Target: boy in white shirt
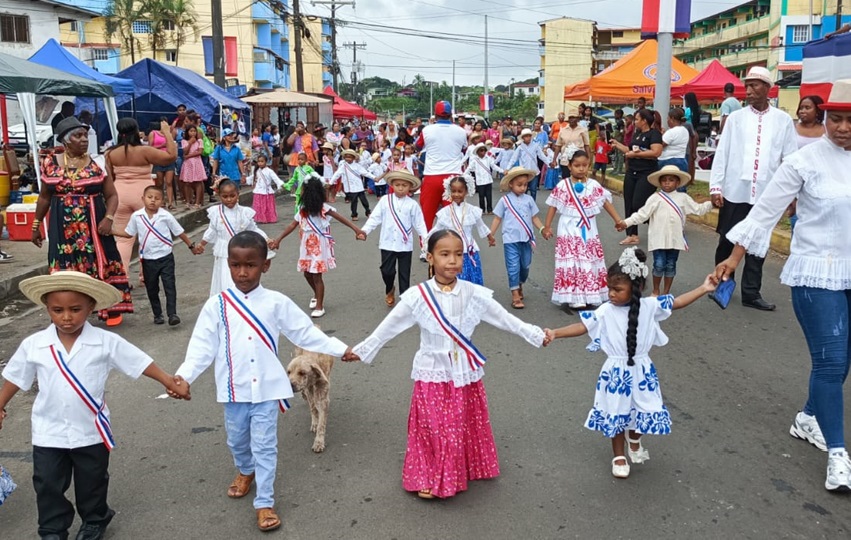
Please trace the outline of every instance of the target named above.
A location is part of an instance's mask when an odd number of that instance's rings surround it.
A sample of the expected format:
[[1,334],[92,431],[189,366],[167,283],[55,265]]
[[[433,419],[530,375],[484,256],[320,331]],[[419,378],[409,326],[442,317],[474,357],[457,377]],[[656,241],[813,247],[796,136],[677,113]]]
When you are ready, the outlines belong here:
[[249,493],[252,482],[256,481],[255,507],[258,527],[262,532],[277,529],[282,524],[274,509],[274,485],[277,463],[277,427],[278,411],[285,412],[289,405],[286,400],[294,396],[286,371],[278,356],[278,338],[282,334],[295,345],[304,349],[345,358],[356,358],[345,344],[336,338],[330,338],[312,324],[311,319],[283,294],[262,288],[260,278],[269,268],[266,239],[254,231],[243,231],[232,238],[228,245],[228,263],[235,286],[207,300],[200,313],[191,337],[184,362],[175,373],[191,384],[214,362],[217,401],[224,404],[226,439],[238,473],[227,492],[230,498],[241,498]]
[[161,279],[166,298],[166,309],[169,325],[174,326],[181,322],[177,312],[177,298],[175,276],[175,262],[173,252],[173,237],[178,237],[194,252],[195,245],[172,214],[162,208],[163,196],[161,189],[152,185],[145,188],[142,199],[144,207],[132,214],[124,230],[113,229],[112,234],[119,237],[131,238],[138,235],[140,257],[145,286],[154,316],[154,324],[165,324],[159,294],[159,285]]
[[361,230],[367,235],[381,224],[379,244],[381,255],[381,272],[385,285],[385,301],[388,307],[395,305],[395,289],[394,284],[398,267],[399,293],[403,293],[410,287],[410,274],[413,246],[413,233],[415,229],[421,241],[428,233],[420,205],[410,197],[409,193],[416,191],[421,185],[420,180],[406,171],[399,170],[386,173],[385,178],[393,188],[393,193],[381,199]]
[[368,169],[369,173],[373,175],[374,179],[374,192],[377,198],[380,198],[387,193],[387,183],[383,176],[387,168],[381,155],[377,152],[372,155],[373,162],[370,165]]
[[346,195],[346,199],[351,202],[351,218],[353,222],[358,220],[357,206],[359,200],[365,210],[366,217],[369,217],[371,212],[369,204],[364,192],[365,191],[363,176],[374,180],[376,178],[359,163],[354,162],[358,157],[357,152],[350,150],[343,150],[342,155],[343,160],[339,165],[331,180],[331,183],[342,182],[343,188]]
[[492,214],[493,210],[492,196],[493,176],[493,172],[504,173],[504,170],[497,165],[492,158],[487,155],[487,148],[485,144],[479,143],[474,147],[472,156],[470,156],[468,165],[466,171],[467,175],[471,175],[475,178],[476,188],[476,192],[479,197],[479,203],[480,209],[488,215]]
[[[498,153],[496,160],[497,165],[504,170],[510,169],[514,161],[515,143],[511,138],[503,138],[500,142],[501,148]],[[500,181],[503,175],[501,173],[498,178]]]
[[90,325],[86,319],[96,310],[107,309],[122,300],[122,293],[109,284],[77,271],[60,271],[22,281],[19,288],[32,302],[45,306],[52,325],[24,339],[1,374],[5,381],[0,392],[0,430],[5,416],[5,407],[20,389],[28,391],[37,377],[39,390],[32,408],[33,481],[38,511],[38,537],[66,539],[76,511],[64,495],[74,478],[75,504],[83,523],[76,538],[101,539],[115,514],[107,502],[109,475],[108,470],[110,451],[116,444],[111,432],[110,413],[104,401],[105,384],[111,370],[116,369],[135,379],[144,375],[161,383],[173,397],[190,398],[188,385],[160,369],[148,355],[118,335]]

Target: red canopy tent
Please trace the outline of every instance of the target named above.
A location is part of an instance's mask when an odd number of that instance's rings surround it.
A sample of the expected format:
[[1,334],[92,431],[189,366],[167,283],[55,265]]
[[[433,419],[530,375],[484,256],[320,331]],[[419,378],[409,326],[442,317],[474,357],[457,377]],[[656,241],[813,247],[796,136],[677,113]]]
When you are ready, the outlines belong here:
[[333,106],[333,116],[335,119],[340,118],[349,118],[356,117],[368,120],[376,120],[377,117],[375,113],[356,104],[342,99],[333,89],[331,86],[326,86],[322,93],[332,97],[334,101]]
[[[740,100],[745,98],[745,87],[742,81],[723,66],[719,60],[715,59],[702,71],[690,81],[681,86],[671,88],[671,96],[679,98],[690,92],[695,93],[699,102],[720,102],[724,100],[724,85],[731,82],[735,87],[734,96]],[[773,86],[769,93],[769,97],[773,98],[778,96],[778,86]]]

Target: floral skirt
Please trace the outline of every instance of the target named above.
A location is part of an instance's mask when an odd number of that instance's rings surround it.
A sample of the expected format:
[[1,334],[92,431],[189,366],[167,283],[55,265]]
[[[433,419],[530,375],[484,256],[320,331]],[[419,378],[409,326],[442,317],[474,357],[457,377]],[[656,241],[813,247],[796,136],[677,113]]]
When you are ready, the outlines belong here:
[[458,277],[461,279],[480,285],[484,285],[480,255],[478,251],[475,251],[472,257],[468,253],[464,253],[463,258],[463,267],[462,272]]
[[276,198],[274,194],[260,194],[254,193],[252,207],[255,212],[255,223],[277,223],[278,219],[276,207]]
[[602,432],[605,436],[611,438],[628,430],[633,430],[642,434],[665,435],[670,433],[671,421],[669,413],[663,402],[656,368],[648,356],[634,358],[634,366],[628,366],[626,357],[609,358],[604,364],[597,381],[594,406],[589,413],[585,426],[589,429]]
[[495,478],[500,474],[497,453],[489,419],[486,394],[482,380],[472,384],[456,388],[452,382],[434,383],[415,381],[408,423],[408,438],[402,478],[404,490],[413,492],[428,489],[437,497],[449,497],[467,489],[468,480]]
[[311,231],[304,231],[302,230],[300,234],[301,238],[300,245],[299,258],[297,264],[297,270],[300,272],[305,272],[313,274],[322,274],[327,272],[328,270],[336,268],[336,262],[333,247],[328,239]]
[[556,240],[555,253],[555,267],[553,289],[551,300],[557,304],[580,305],[599,305],[608,300],[608,290],[606,282],[607,274],[602,245],[596,229],[595,222],[592,217],[592,227],[583,239],[577,227],[571,227],[569,232],[564,230],[563,222],[568,222],[569,218],[562,216],[559,222],[559,232]]

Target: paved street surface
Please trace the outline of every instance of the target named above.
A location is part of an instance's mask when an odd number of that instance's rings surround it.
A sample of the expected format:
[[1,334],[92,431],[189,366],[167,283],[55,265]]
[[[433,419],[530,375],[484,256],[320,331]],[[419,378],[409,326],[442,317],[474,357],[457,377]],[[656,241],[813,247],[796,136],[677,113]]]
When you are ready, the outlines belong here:
[[[184,538],[212,540],[239,538],[340,539],[475,538],[511,539],[602,538],[841,538],[851,530],[851,498],[824,491],[826,454],[788,435],[790,423],[805,399],[809,361],[804,340],[792,312],[789,290],[777,280],[783,261],[773,256],[766,264],[764,296],[779,305],[774,314],[742,308],[737,294],[726,312],[705,298],[662,324],[672,342],[652,353],[660,374],[663,393],[674,423],[671,436],[644,438],[652,458],[647,464],[634,466],[628,481],[610,476],[610,441],[583,427],[604,355],[585,352],[587,338],[560,340],[540,351],[483,323],[474,340],[488,358],[486,383],[502,472],[497,480],[470,483],[470,490],[446,501],[423,501],[401,489],[401,473],[411,386],[410,371],[419,331],[410,330],[386,346],[373,365],[337,363],[333,372],[326,452],[312,453],[309,412],[299,396],[281,421],[277,497],[283,528],[265,536],[257,530],[250,498],[231,501],[225,491],[235,472],[225,441],[222,406],[215,402],[212,368],[193,385],[191,403],[156,398],[164,391],[149,378],[132,381],[117,373],[110,380],[107,397],[119,446],[112,453],[110,503],[118,513],[106,536],[112,539]],[[324,330],[352,345],[364,338],[387,313],[379,271],[378,232],[360,244],[344,226],[336,225],[338,268],[327,275],[327,314],[320,322]],[[143,287],[135,289],[136,312],[117,331],[153,356],[170,373],[181,363],[198,311],[208,295],[212,256],[195,257],[177,244],[180,327],[153,326]],[[9,469],[20,487],[0,510],[0,539],[35,538],[36,512],[31,479],[30,412],[34,395],[21,394],[12,401],[0,440],[0,464]],[[549,302],[553,265],[553,243],[540,240],[526,294],[527,309],[514,314],[542,326],[564,325],[579,320]],[[689,224],[690,253],[682,255],[674,293],[697,286],[711,269],[716,233]],[[274,261],[263,285],[285,292],[305,309],[311,293],[296,269],[297,238],[290,236]],[[0,360],[8,359],[22,338],[50,323],[41,310],[6,322],[0,329]],[[502,305],[510,305],[500,243],[483,252],[484,279]],[[608,261],[614,261],[621,251],[610,219],[599,216]],[[265,230],[280,231],[292,213],[292,198],[279,205],[280,223]],[[426,279],[426,264],[414,262],[413,283]],[[290,344],[281,344],[283,362],[288,362]],[[336,208],[347,214],[341,199]]]

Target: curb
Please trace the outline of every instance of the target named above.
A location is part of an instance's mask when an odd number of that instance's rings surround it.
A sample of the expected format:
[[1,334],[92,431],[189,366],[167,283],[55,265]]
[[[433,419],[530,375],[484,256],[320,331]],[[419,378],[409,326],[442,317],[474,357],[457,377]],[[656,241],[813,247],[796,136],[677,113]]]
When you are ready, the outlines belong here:
[[[772,233],[770,244],[770,249],[779,254],[787,256],[790,254],[791,235],[790,231],[784,230],[776,227]],[[692,215],[688,215],[687,218],[690,222],[702,225],[714,229],[717,227],[718,219],[718,209],[713,208],[710,212],[702,216]],[[607,177],[604,187],[616,193],[623,194],[623,181],[615,178]]]
[[[34,265],[23,269],[13,275],[3,277],[0,281],[0,300],[5,300],[16,296],[20,294],[18,286],[20,282],[31,277],[47,274],[49,270],[46,261],[44,264]],[[186,212],[175,216],[179,224],[188,232],[208,223],[208,220],[206,216],[208,205],[199,209]],[[253,197],[253,192],[249,190],[245,190],[239,194],[239,204],[244,205],[250,205]],[[134,246],[133,262],[137,261],[137,247]]]

